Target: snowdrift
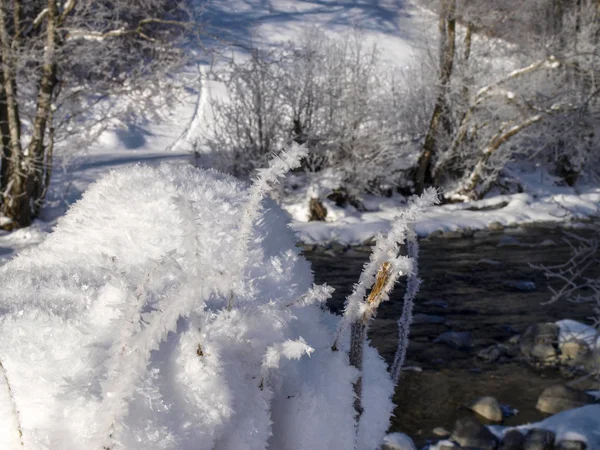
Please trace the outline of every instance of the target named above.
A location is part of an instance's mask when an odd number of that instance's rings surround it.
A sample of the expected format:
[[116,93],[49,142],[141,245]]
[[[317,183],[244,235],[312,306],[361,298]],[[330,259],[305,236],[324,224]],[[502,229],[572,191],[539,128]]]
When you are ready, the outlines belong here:
[[0,269],[0,448],[5,449],[230,449],[375,449],[382,441],[392,409],[393,386],[384,362],[370,346],[365,350],[363,415],[357,431],[352,403],[356,370],[348,365],[347,347],[333,353],[331,348],[338,320],[320,305],[331,292],[327,287],[314,286],[310,265],[299,254],[285,214],[271,201],[262,201],[267,207],[252,224],[246,252],[239,252],[240,226],[250,194],[247,186],[227,176],[181,164],[153,167],[137,166],[110,173],[95,183],[59,222],[53,233],[40,245],[24,252]]

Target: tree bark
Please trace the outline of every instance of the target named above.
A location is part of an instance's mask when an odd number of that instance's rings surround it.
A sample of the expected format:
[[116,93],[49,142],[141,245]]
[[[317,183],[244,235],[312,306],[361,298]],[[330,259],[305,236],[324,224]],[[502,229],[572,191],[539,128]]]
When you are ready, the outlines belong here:
[[7,131],[3,126],[2,132],[8,131],[8,136],[3,135],[3,141],[6,145],[2,171],[3,179],[2,184],[5,188],[2,193],[3,197],[2,214],[12,221],[4,227],[12,229],[30,225],[31,217],[26,190],[27,181],[23,165],[23,153],[21,143],[21,125],[17,100],[17,94],[15,74],[15,60],[12,49],[12,39],[8,31],[8,18],[5,13],[6,5],[4,0],[0,0],[0,41],[2,65],[2,81],[4,106]]
[[44,61],[42,71],[42,76],[39,87],[36,110],[31,140],[29,144],[27,153],[31,163],[30,166],[29,189],[33,205],[33,214],[38,212],[46,191],[44,175],[47,165],[52,163],[46,159],[46,149],[44,141],[52,111],[52,99],[57,84],[56,73],[57,67],[55,54],[58,41],[57,30],[57,23],[59,19],[57,4],[57,0],[48,0],[47,11],[47,17],[46,42],[44,54]]
[[39,212],[40,206],[47,189],[47,177],[50,172],[47,166],[52,163],[46,152],[45,139],[52,110],[52,98],[57,85],[56,74],[57,69],[55,53],[58,44],[57,25],[59,18],[57,0],[48,0],[45,17],[46,26],[45,35],[44,57],[37,97],[35,114],[33,120],[31,140],[24,150],[21,138],[21,125],[16,84],[16,62],[13,49],[19,45],[21,29],[20,4],[18,0],[13,3],[12,28],[6,13],[6,0],[0,0],[0,41],[2,65],[2,94],[0,98],[0,119],[5,118],[0,125],[3,149],[0,186],[2,187],[2,215],[11,220],[2,227],[12,229],[28,226]]
[[451,125],[447,100],[448,87],[452,76],[455,52],[455,31],[456,21],[455,16],[456,0],[442,0],[441,3],[439,28],[440,32],[440,68],[438,94],[421,154],[418,161],[414,179],[415,192],[420,195],[425,187],[433,183],[432,166],[436,151],[440,125],[444,126],[446,133],[450,132]]

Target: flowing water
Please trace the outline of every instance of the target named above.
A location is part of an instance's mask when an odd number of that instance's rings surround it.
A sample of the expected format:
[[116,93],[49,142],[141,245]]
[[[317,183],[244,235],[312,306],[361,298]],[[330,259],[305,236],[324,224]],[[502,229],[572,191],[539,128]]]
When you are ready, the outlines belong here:
[[[566,302],[541,305],[551,297],[542,271],[531,268],[529,264],[558,264],[566,261],[571,253],[563,231],[555,227],[509,228],[503,232],[476,232],[472,237],[456,239],[425,239],[421,241],[420,274],[423,281],[414,312],[443,317],[443,323],[413,324],[406,365],[418,367],[423,371],[404,371],[394,399],[398,406],[392,421],[392,430],[408,433],[419,445],[435,437],[431,430],[440,425],[450,430],[462,405],[484,395],[496,397],[501,403],[520,410],[517,415],[506,419],[505,424],[514,425],[539,420],[545,417],[535,409],[537,398],[545,387],[565,381],[556,370],[536,371],[519,357],[500,362],[486,363],[477,357],[478,351],[493,344],[506,342],[532,324],[569,318],[584,321],[592,313],[590,305],[579,305]],[[360,248],[337,253],[320,250],[305,251],[305,255],[312,263],[316,281],[334,286],[336,290],[329,304],[333,311],[340,312],[369,255],[367,248]],[[396,350],[397,319],[401,313],[403,286],[398,284],[389,302],[382,304],[370,331],[370,337],[382,356],[390,363]],[[473,338],[473,347],[467,350],[459,350],[434,341],[443,331],[469,331]]]

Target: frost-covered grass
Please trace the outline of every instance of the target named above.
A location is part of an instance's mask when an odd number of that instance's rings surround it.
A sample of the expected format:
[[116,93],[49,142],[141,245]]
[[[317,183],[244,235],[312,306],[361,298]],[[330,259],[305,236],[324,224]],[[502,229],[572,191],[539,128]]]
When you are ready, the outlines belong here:
[[[265,449],[378,449],[390,422],[394,384],[383,359],[365,342],[362,368],[358,370],[349,363],[349,338],[344,332],[333,350],[340,320],[322,307],[332,289],[314,285],[309,264],[300,256],[286,214],[271,201],[263,200],[264,194],[278,178],[297,163],[305,150],[295,146],[261,172],[251,187],[215,171],[203,171],[184,164],[165,164],[158,167],[136,166],[109,173],[92,186],[39,246],[25,250],[0,269],[0,444],[0,448],[53,449]],[[362,413],[358,422],[354,404],[354,386],[362,379]],[[398,235],[389,249],[379,252],[393,258]],[[394,278],[407,272],[393,264]],[[419,203],[407,213],[414,222]]]

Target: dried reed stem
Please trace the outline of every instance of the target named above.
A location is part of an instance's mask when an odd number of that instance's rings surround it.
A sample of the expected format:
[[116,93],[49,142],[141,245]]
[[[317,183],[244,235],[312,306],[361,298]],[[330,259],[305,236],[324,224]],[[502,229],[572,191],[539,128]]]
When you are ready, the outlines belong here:
[[378,271],[375,282],[371,291],[367,298],[367,307],[363,313],[360,321],[351,323],[351,338],[349,358],[349,363],[358,370],[359,375],[354,384],[354,406],[357,416],[357,423],[363,411],[362,404],[362,380],[363,358],[364,346],[367,335],[368,324],[382,300],[392,279],[391,274],[391,264],[388,262],[384,262]]

